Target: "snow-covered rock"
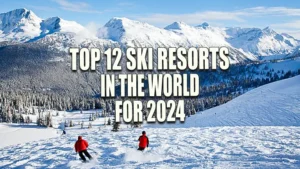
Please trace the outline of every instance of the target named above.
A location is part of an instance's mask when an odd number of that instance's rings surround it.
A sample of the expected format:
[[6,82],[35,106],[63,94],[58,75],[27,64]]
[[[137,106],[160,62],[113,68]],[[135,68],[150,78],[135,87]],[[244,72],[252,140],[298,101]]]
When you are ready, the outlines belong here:
[[236,27],[238,28],[227,28],[226,30],[227,36],[227,40],[232,46],[243,49],[245,52],[249,52],[257,56],[262,56],[283,55],[288,54],[294,50],[296,46],[300,44],[298,40],[297,40],[291,36],[286,34],[279,34],[275,32],[275,31],[268,27],[264,28],[265,29],[253,28],[242,28]]
[[44,34],[56,32],[70,32],[77,33],[84,29],[84,27],[77,23],[73,21],[68,21],[61,19],[63,18],[57,17],[52,17],[47,19],[46,19],[42,21],[41,26],[41,28]]

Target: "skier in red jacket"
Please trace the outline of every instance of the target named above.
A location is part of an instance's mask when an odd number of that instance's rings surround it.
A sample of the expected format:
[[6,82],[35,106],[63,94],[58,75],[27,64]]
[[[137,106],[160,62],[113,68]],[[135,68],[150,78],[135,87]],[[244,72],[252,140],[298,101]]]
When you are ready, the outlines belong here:
[[140,136],[138,140],[139,142],[139,146],[138,150],[139,150],[143,151],[145,148],[149,146],[149,140],[147,136],[146,137],[146,133],[147,132],[143,131],[141,136]]
[[[87,141],[82,139],[82,136],[78,136],[78,140],[76,142],[74,148],[75,146],[75,150],[78,154],[79,152],[79,155],[84,162],[86,162],[86,158],[84,157],[86,156],[91,160],[92,158],[90,154],[89,154],[87,150],[88,146],[88,142]],[[85,156],[83,155],[84,152]]]

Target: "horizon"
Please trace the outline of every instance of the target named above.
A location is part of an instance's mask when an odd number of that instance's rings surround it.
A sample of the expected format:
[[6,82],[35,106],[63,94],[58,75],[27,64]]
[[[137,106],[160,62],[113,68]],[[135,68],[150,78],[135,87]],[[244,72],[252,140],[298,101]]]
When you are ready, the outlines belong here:
[[194,26],[199,25],[205,22],[214,27],[230,27],[253,28],[258,28],[262,29],[269,27],[279,33],[286,33],[300,40],[300,3],[296,2],[293,4],[287,4],[283,1],[272,2],[271,6],[266,0],[249,2],[232,1],[227,3],[218,0],[213,2],[202,2],[192,1],[189,3],[165,1],[166,2],[159,2],[159,7],[157,7],[157,1],[147,2],[140,2],[131,0],[124,2],[117,0],[110,2],[96,2],[89,0],[72,2],[68,0],[54,0],[42,1],[30,0],[25,4],[16,0],[12,0],[4,4],[0,7],[0,13],[5,13],[17,9],[24,8],[32,11],[39,17],[44,19],[56,16],[69,21],[74,21],[86,27],[88,25],[93,24],[100,28],[112,18],[117,17],[144,22],[160,28],[163,28],[175,22],[183,22],[189,25]]

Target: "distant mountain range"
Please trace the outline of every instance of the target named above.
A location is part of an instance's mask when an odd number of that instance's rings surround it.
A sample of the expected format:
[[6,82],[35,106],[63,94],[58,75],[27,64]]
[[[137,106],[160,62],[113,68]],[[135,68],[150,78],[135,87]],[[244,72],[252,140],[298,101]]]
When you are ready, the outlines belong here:
[[[163,29],[145,23],[124,18],[113,18],[99,30],[98,39],[115,41],[124,45],[137,46],[148,46],[152,47],[163,46],[172,47],[181,46],[201,46],[205,47],[218,46],[229,46],[232,50],[232,61],[240,61],[244,59],[254,59],[259,56],[283,55],[291,53],[300,45],[300,41],[287,34],[279,34],[267,26],[265,29],[253,28],[225,28],[211,27],[208,23],[204,23],[198,26],[191,26],[181,22],[175,22]],[[32,11],[25,9],[17,9],[8,12],[0,14],[0,41],[22,42],[35,41],[46,36],[57,32],[79,34],[87,30],[79,24],[73,21],[67,21],[58,17],[53,17],[46,19],[42,19],[35,15]],[[241,58],[235,55],[240,55]]]
[[[124,18],[113,18],[110,20],[94,34],[86,28],[73,21],[67,21],[58,17],[53,17],[46,19],[42,19],[35,15],[32,11],[25,9],[17,9],[4,13],[0,14],[0,65],[2,69],[0,73],[0,88],[11,89],[18,88],[22,88],[31,90],[37,88],[57,90],[67,90],[78,92],[84,90],[88,93],[94,93],[99,87],[99,82],[97,73],[82,72],[74,73],[70,70],[68,48],[77,46],[84,47],[95,47],[103,49],[111,47],[120,47],[125,50],[128,47],[151,47],[155,48],[160,47],[214,47],[225,46],[230,49],[230,59],[231,63],[245,64],[254,61],[269,60],[274,58],[278,59],[282,59],[299,55],[299,51],[300,41],[287,34],[279,34],[268,27],[264,29],[254,28],[225,28],[213,27],[206,23],[196,26],[191,26],[181,22],[175,22],[163,28],[159,28],[149,24]],[[98,72],[101,73],[106,72],[101,65]]]

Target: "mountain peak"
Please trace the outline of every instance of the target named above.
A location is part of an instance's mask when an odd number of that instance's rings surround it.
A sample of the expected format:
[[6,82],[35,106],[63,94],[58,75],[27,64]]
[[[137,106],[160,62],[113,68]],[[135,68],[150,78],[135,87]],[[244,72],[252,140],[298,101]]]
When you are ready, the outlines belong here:
[[0,38],[1,39],[24,42],[29,40],[38,38],[50,33],[58,32],[72,32],[76,33],[84,29],[81,25],[73,21],[68,21],[64,20],[59,17],[53,17],[43,20],[37,16],[31,11],[25,8],[16,9],[5,13],[0,14],[0,31],[2,31]]
[[268,34],[276,34],[276,32],[268,26],[269,27],[264,28],[263,31],[264,32]]
[[203,23],[197,26],[197,27],[201,27],[205,29],[210,26],[207,22],[203,22]]
[[16,9],[6,12],[0,14],[14,13],[25,13],[30,10],[26,9],[27,8],[19,8],[17,9]]
[[106,39],[107,38],[108,38],[115,41],[119,41],[122,37],[125,34],[132,35],[131,37],[136,35],[138,33],[143,31],[144,30],[155,29],[159,29],[155,27],[144,22],[137,21],[126,18],[115,17],[111,19],[103,26],[105,27],[100,28],[98,32],[100,32],[98,36],[98,37]]
[[[25,8],[18,8],[20,9],[16,9],[5,13],[1,13],[0,16],[1,19],[12,19],[14,20],[24,18],[28,19],[32,18],[33,19],[38,18],[32,11]],[[9,17],[11,18],[8,18]]]
[[27,8],[19,8],[21,9],[17,9],[4,13],[0,14],[0,30],[5,34],[3,35],[18,41],[20,39],[27,40],[31,38],[40,34],[40,23],[42,20],[31,11],[26,9]]
[[43,31],[43,33],[50,33],[59,31],[60,32],[71,32],[76,33],[84,29],[81,25],[76,22],[72,21],[67,21],[59,17],[52,17],[45,20],[41,23],[41,28]]
[[108,21],[105,25],[105,27],[121,26],[124,26],[126,24],[134,23],[136,24],[140,24],[138,23],[142,24],[141,22],[128,19],[129,18],[121,17],[114,17]]
[[180,22],[175,22],[165,27],[164,29],[169,30],[181,30],[185,28],[186,27],[190,27],[190,26],[183,22],[179,21]]

